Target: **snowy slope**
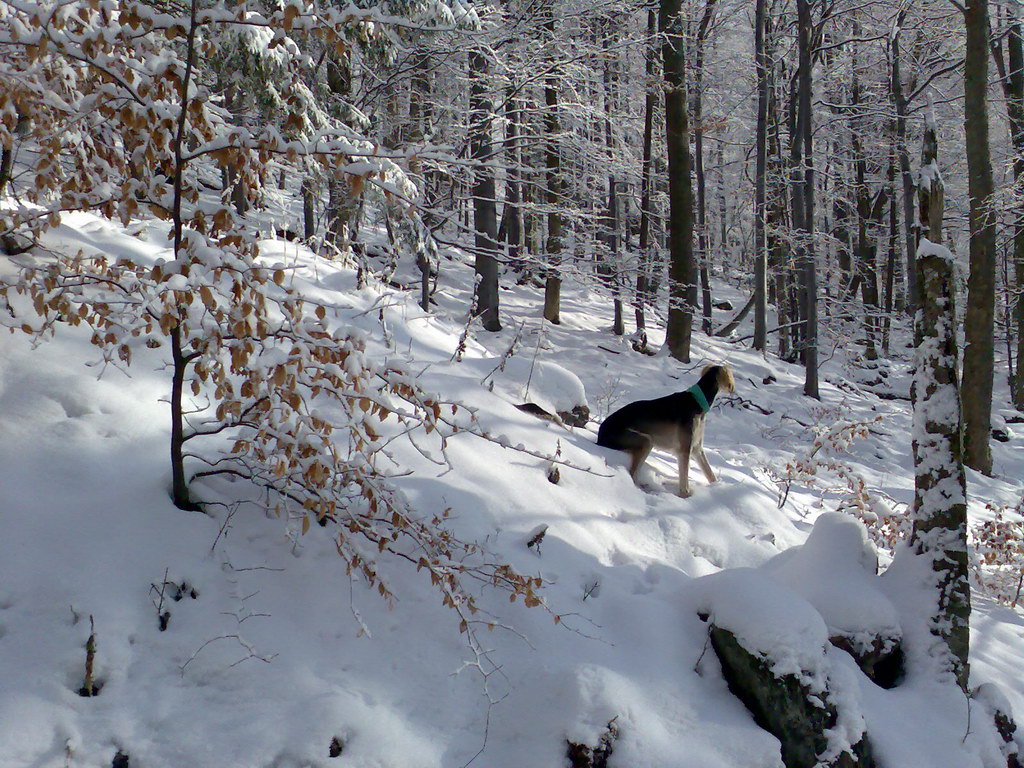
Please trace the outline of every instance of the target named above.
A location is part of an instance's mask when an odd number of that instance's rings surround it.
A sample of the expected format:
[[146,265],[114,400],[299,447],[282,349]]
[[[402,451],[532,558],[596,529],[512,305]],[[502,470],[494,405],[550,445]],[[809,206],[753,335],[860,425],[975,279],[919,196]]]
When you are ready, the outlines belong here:
[[[375,332],[376,353],[413,361],[423,386],[477,409],[481,425],[498,440],[565,459],[557,486],[546,479],[549,462],[469,435],[455,437],[447,450],[455,469],[445,473],[408,446],[395,448],[409,474],[397,481],[423,515],[450,509],[455,531],[526,573],[544,577],[546,608],[526,608],[485,587],[480,591],[482,655],[474,652],[425,576],[399,562],[383,572],[398,601],[392,610],[371,589],[347,577],[330,538],[316,526],[302,537],[297,523],[216,507],[210,516],[176,510],[167,498],[168,377],[161,349],[141,352],[128,372],[96,369],[86,330],[61,328],[54,340],[33,348],[20,333],[0,338],[0,766],[109,766],[119,750],[136,766],[485,766],[495,768],[562,766],[567,740],[594,743],[613,718],[619,730],[613,766],[779,766],[779,746],[728,692],[696,611],[698,577],[733,568],[753,568],[756,579],[772,579],[760,565],[806,540],[816,517],[840,498],[833,488],[793,485],[782,509],[772,475],[807,450],[811,426],[884,417],[844,457],[894,510],[912,499],[908,402],[882,399],[853,384],[857,374],[843,353],[826,362],[821,403],[801,397],[801,369],[757,356],[726,340],[697,337],[694,365],[640,355],[609,333],[610,303],[582,284],[565,285],[562,326],[541,325],[537,290],[520,286],[501,292],[507,328],[496,335],[473,331],[461,363],[452,358],[465,325],[468,267],[443,261],[438,308],[428,317],[401,291],[356,288],[354,274],[340,264],[317,262],[296,245],[267,241],[267,258],[293,263],[304,291],[345,308],[345,321]],[[585,396],[597,420],[630,400],[659,396],[693,384],[703,362],[725,360],[736,370],[737,397],[719,399],[710,416],[705,447],[721,481],[710,488],[695,469],[692,499],[675,497],[675,458],[654,452],[641,490],[631,483],[623,454],[595,446],[596,424],[569,430],[516,410],[522,401],[560,408]],[[853,682],[851,691],[884,766],[988,766],[996,755],[990,732],[976,722],[968,739],[967,703],[952,687],[913,677],[892,692],[876,688],[839,651],[829,663]],[[976,601],[973,682],[999,681],[1017,710],[1024,713],[1020,613],[981,599]],[[162,254],[159,226],[136,227],[138,238],[91,216],[75,215],[52,236],[64,247],[92,247],[151,260]],[[1019,499],[1024,457],[1012,442],[996,448],[996,479],[968,475],[973,514],[985,515],[985,503],[1012,504]],[[95,625],[100,696],[79,697],[91,616]],[[164,587],[167,630],[158,630],[158,588],[165,580],[196,589],[176,602]],[[885,589],[894,611],[915,596],[893,579]],[[231,502],[231,485],[201,487],[203,498]],[[893,365],[889,387],[906,390],[906,362]],[[526,542],[543,525],[549,526],[538,551]],[[719,292],[739,306],[741,293],[722,284]],[[340,757],[329,757],[332,739],[342,746]],[[380,306],[388,333],[377,331]]]

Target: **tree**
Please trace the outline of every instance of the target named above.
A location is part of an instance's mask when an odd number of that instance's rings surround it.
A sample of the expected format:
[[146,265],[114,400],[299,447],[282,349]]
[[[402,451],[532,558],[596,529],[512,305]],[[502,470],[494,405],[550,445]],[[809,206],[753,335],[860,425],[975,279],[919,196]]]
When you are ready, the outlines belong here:
[[1005,39],[1006,57],[1004,61],[1003,43],[997,39],[993,44],[994,57],[1007,104],[1008,127],[1014,152],[1012,166],[1014,185],[1013,259],[1017,292],[1015,318],[1017,341],[1016,359],[1017,365],[1012,386],[1013,401],[1018,409],[1024,409],[1024,336],[1024,302],[1020,294],[1024,284],[1024,127],[1024,44],[1022,40],[1021,21],[1015,10],[1007,30]]
[[495,171],[489,162],[492,150],[491,129],[492,105],[487,95],[489,64],[486,52],[477,46],[469,54],[470,75],[472,79],[470,100],[471,112],[470,143],[472,159],[476,161],[474,169],[473,198],[476,254],[475,267],[477,276],[476,299],[476,312],[481,318],[484,329],[493,332],[500,331],[497,251],[499,247],[496,207],[496,188]]
[[964,119],[968,173],[970,249],[970,269],[965,317],[964,388],[972,394],[964,403],[964,461],[971,468],[989,474],[992,470],[990,441],[994,362],[994,327],[996,240],[996,218],[992,205],[993,183],[989,143],[987,99],[989,40],[988,0],[967,0],[964,6],[966,34],[966,59],[964,67]]
[[756,155],[754,233],[754,332],[753,347],[763,353],[767,352],[767,288],[768,246],[766,234],[767,202],[766,191],[769,87],[769,73],[765,38],[767,21],[766,14],[766,0],[756,0],[755,13],[755,62],[758,98],[757,106],[755,150]]
[[907,141],[907,101],[904,94],[901,72],[901,62],[900,43],[907,12],[904,7],[897,17],[894,30],[890,40],[890,94],[895,113],[894,120],[896,147],[900,167],[903,193],[904,231],[905,238],[907,293],[907,308],[912,313],[916,303],[916,279],[917,271],[914,255],[916,251],[916,239],[914,233],[914,198],[915,186],[911,169],[910,153]]
[[706,131],[704,112],[704,73],[705,46],[715,13],[716,0],[705,0],[705,6],[699,22],[693,43],[693,81],[692,111],[694,126],[694,168],[697,185],[697,238],[698,262],[702,301],[702,331],[707,334],[712,333],[712,294],[710,280],[710,242],[707,217],[704,139]]
[[912,388],[914,407],[913,449],[915,469],[912,544],[916,553],[930,558],[938,599],[931,630],[947,645],[957,683],[966,691],[968,682],[970,584],[968,575],[966,483],[961,442],[961,401],[956,366],[957,357],[954,258],[941,244],[941,232],[943,188],[937,165],[934,126],[926,132],[920,191],[920,222],[922,235],[917,250],[919,305],[915,321],[915,370]]
[[686,76],[685,33],[681,0],[661,0],[659,22],[663,37],[662,52],[665,89],[665,112],[670,212],[669,217],[669,301],[666,343],[672,356],[681,361],[689,363],[693,316],[697,301],[697,272],[693,243],[694,226],[693,197],[689,143],[689,124],[686,100]]
[[644,47],[645,55],[645,73],[644,126],[642,144],[641,191],[639,230],[639,263],[637,272],[635,317],[637,330],[646,333],[645,305],[650,299],[650,280],[648,274],[651,266],[653,246],[651,233],[653,181],[653,150],[654,116],[657,100],[657,93],[655,81],[657,57],[655,42],[658,26],[657,12],[653,8],[648,10],[647,21],[648,39]]
[[795,134],[792,138],[794,162],[793,203],[793,216],[797,240],[797,262],[802,274],[802,301],[804,309],[804,353],[805,375],[804,394],[818,399],[818,359],[817,268],[814,255],[814,194],[812,104],[812,24],[809,0],[797,0],[799,60],[797,82],[797,117]]
[[[559,139],[559,119],[558,78],[553,65],[549,65],[550,69],[544,80],[544,115],[545,157],[548,211],[547,218],[547,239],[545,247],[547,266],[546,270],[543,315],[546,320],[554,324],[560,324],[560,309],[561,279],[558,271],[563,245],[563,220],[559,207],[563,202],[563,183]],[[554,0],[546,0],[544,29],[547,34],[546,43],[550,51],[555,45],[555,35]]]

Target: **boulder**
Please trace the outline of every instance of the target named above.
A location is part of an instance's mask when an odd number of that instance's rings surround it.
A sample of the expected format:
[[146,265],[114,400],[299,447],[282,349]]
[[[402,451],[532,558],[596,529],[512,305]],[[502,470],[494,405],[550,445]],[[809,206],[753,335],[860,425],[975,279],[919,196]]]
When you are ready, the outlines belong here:
[[1009,701],[998,686],[993,683],[981,683],[971,694],[971,698],[980,704],[985,713],[991,718],[1003,742],[1003,754],[1006,759],[1007,768],[1022,768],[1020,745],[1017,739],[1017,726]]
[[855,672],[842,664],[833,664],[833,656],[839,652],[830,648],[828,630],[819,612],[809,601],[762,569],[736,568],[697,579],[694,584],[697,614],[708,617],[711,645],[721,665],[722,674],[731,692],[745,705],[759,725],[780,740],[782,761],[787,768],[867,768],[875,766],[860,707],[860,694]]
[[730,690],[751,713],[758,725],[780,740],[783,764],[788,768],[868,768],[875,765],[866,734],[848,751],[843,751],[831,758],[821,759],[831,750],[827,732],[835,728],[839,720],[838,706],[826,697],[814,693],[798,674],[776,675],[766,659],[745,649],[732,632],[713,625],[709,629],[712,646],[721,664],[723,674]]
[[836,512],[819,515],[805,543],[780,553],[761,567],[774,578],[787,586],[814,606],[826,624],[829,638],[833,645],[849,653],[868,677],[882,688],[893,688],[903,677],[902,630],[896,608],[880,588],[877,573],[878,558],[863,523],[845,514]]
[[576,743],[567,740],[567,755],[571,768],[607,768],[609,759],[613,751],[614,745],[619,733],[615,717],[607,725],[596,745],[592,747],[586,744]]

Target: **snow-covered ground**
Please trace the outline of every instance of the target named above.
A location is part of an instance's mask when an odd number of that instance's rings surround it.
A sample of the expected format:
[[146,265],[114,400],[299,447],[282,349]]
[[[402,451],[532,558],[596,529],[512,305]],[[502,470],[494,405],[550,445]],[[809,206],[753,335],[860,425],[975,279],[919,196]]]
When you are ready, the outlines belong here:
[[[455,469],[444,472],[407,445],[395,454],[410,471],[396,481],[424,516],[450,510],[453,530],[527,574],[543,577],[545,607],[529,608],[482,587],[476,633],[486,653],[476,655],[425,574],[398,562],[382,571],[397,600],[392,609],[363,583],[349,578],[330,538],[317,525],[300,537],[297,522],[212,506],[210,516],[177,510],[168,500],[168,374],[162,349],[140,350],[128,373],[96,367],[86,328],[60,328],[53,340],[33,347],[23,334],[0,334],[0,766],[109,766],[119,751],[141,768],[350,766],[532,768],[564,766],[567,741],[595,744],[612,719],[618,729],[612,766],[781,766],[778,741],[761,729],[725,685],[697,608],[715,604],[741,634],[760,613],[784,616],[767,642],[799,654],[845,617],[857,628],[913,624],[918,612],[906,573],[876,577],[870,557],[831,562],[830,556],[862,552],[861,532],[828,516],[808,547],[771,559],[806,542],[816,519],[843,500],[838,480],[793,484],[781,509],[778,477],[810,452],[814,430],[870,421],[869,433],[840,456],[866,483],[879,511],[903,514],[912,497],[908,354],[901,334],[883,388],[904,398],[882,399],[863,384],[848,337],[825,351],[821,402],[802,397],[802,368],[752,354],[744,345],[697,334],[693,365],[639,354],[610,333],[611,302],[584,284],[566,282],[561,326],[541,324],[539,291],[507,281],[501,295],[505,330],[492,335],[473,329],[462,361],[452,359],[465,326],[471,268],[442,259],[437,308],[426,316],[406,292],[356,287],[352,270],[313,259],[295,244],[266,241],[267,257],[295,265],[304,291],[343,308],[345,321],[374,331],[381,306],[388,334],[375,331],[374,353],[411,360],[424,386],[478,410],[480,425],[510,448],[469,435],[453,437],[447,452]],[[828,653],[829,674],[846,681],[842,698],[865,722],[880,764],[889,768],[993,766],[999,757],[989,729],[952,685],[914,674],[892,691],[873,686],[842,651]],[[735,369],[737,395],[719,397],[711,411],[705,445],[720,482],[710,487],[694,468],[691,499],[675,497],[675,458],[655,451],[638,489],[626,471],[626,455],[595,445],[598,421],[622,404],[690,387],[704,363],[725,361]],[[1021,613],[975,596],[972,683],[999,682],[1016,711],[1024,714]],[[92,216],[73,215],[51,237],[65,246],[152,259],[161,254],[159,226],[135,228],[135,236]],[[1017,439],[994,444],[995,478],[967,475],[972,516],[1020,501],[1024,456]],[[560,409],[586,397],[594,418],[587,428],[564,428],[515,409],[523,401]],[[95,626],[98,697],[80,697],[90,622]],[[748,605],[708,597],[729,581],[749,585]],[[565,459],[558,485],[547,481],[549,462],[515,450],[517,445]],[[158,628],[159,587],[165,580],[188,589],[164,588],[162,611],[171,612],[165,632]],[[721,279],[716,294],[741,306],[743,294]],[[225,486],[208,486],[199,493],[229,501]],[[699,578],[740,568],[723,583]],[[526,546],[541,526],[548,526],[539,547]]]

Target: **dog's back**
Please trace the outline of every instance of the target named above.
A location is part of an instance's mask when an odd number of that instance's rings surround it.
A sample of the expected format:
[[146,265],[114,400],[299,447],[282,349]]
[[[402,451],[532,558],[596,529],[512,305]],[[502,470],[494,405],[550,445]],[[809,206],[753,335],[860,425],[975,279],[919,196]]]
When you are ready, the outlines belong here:
[[642,448],[647,438],[657,447],[671,449],[679,444],[679,428],[690,425],[696,416],[701,415],[702,410],[690,392],[678,392],[661,398],[633,402],[614,412],[600,425],[597,441],[598,445],[619,450],[630,451]]

